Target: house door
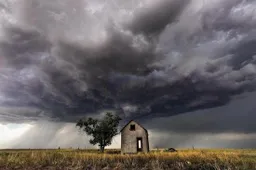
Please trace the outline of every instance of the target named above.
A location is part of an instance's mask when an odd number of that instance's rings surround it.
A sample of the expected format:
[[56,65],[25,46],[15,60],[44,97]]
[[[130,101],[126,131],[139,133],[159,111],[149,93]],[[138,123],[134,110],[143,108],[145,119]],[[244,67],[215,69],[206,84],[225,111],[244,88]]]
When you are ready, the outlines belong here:
[[142,138],[140,137],[138,137],[137,140],[137,152],[142,152],[143,148],[142,142]]

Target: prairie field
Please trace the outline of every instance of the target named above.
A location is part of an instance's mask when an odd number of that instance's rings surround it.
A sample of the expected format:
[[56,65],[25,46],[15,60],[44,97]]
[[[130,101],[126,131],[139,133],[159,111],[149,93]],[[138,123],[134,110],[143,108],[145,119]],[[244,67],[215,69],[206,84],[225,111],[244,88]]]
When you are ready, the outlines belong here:
[[18,170],[23,169],[30,170],[34,169],[39,170],[95,170],[138,170],[252,170],[256,169],[256,150],[251,149],[194,149],[196,150],[188,149],[178,149],[178,152],[166,152],[162,149],[157,149],[153,150],[149,153],[145,154],[121,155],[120,150],[114,149],[108,149],[103,154],[98,152],[98,150],[68,149],[46,149],[42,150],[38,149],[22,149],[18,150],[0,150],[0,170],[12,170],[16,169]]

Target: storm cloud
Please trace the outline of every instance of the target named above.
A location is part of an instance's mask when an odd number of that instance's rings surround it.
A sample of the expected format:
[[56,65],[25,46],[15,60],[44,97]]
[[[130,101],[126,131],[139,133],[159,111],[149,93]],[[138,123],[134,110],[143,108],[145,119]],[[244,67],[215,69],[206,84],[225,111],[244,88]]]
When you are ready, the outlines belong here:
[[227,105],[232,100],[234,96],[255,90],[256,60],[256,27],[256,2],[249,0],[214,0],[210,1],[168,0],[155,1],[151,0],[133,1],[87,1],[79,0],[75,1],[67,0],[7,0],[0,3],[1,10],[0,23],[0,122],[19,122],[39,120],[51,120],[65,122],[72,122],[86,115],[99,114],[105,110],[109,110],[119,114],[125,119],[147,119],[157,117],[167,117],[195,111]]

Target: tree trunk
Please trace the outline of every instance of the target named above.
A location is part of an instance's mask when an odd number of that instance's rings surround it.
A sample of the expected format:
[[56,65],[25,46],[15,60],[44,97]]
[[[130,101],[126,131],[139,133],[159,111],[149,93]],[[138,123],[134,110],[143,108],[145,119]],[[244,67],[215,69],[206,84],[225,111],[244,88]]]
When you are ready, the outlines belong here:
[[104,133],[105,132],[101,132],[101,140],[100,149],[101,153],[104,153],[105,144]]
[[104,150],[105,146],[100,146],[100,152],[103,153],[104,153]]

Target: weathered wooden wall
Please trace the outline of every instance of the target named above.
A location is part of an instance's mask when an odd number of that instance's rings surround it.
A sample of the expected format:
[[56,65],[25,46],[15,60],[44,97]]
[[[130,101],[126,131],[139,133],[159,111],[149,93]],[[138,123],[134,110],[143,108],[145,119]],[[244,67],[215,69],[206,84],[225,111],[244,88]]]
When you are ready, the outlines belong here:
[[[132,121],[122,130],[121,135],[121,153],[125,154],[126,153],[137,153],[137,137],[141,137],[142,138],[143,152],[149,152],[149,148],[148,135],[144,129],[139,125],[136,122]],[[131,124],[135,124],[135,131],[130,131],[130,126]]]

